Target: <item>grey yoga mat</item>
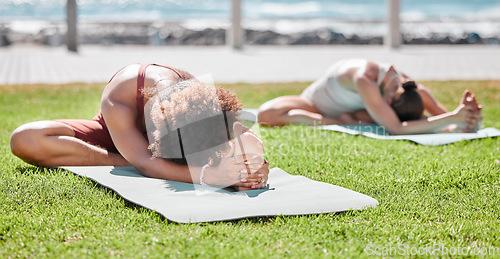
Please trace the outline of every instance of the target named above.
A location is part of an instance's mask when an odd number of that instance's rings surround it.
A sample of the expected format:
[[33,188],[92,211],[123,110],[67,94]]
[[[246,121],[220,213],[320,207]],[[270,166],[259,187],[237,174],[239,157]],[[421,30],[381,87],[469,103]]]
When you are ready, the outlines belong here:
[[[475,133],[443,133],[425,134],[403,135],[391,135],[387,133],[384,127],[374,124],[361,124],[359,125],[329,125],[310,127],[313,129],[318,129],[329,130],[354,135],[361,135],[369,138],[391,140],[407,140],[418,144],[436,146],[449,144],[465,140],[469,140],[487,138],[500,136],[500,130],[491,127],[482,129]],[[246,118],[256,118],[258,113],[258,109],[243,109],[246,113]]]
[[211,187],[145,177],[133,167],[94,166],[86,167],[61,167],[78,175],[92,179],[104,186],[113,190],[126,200],[151,210],[155,211],[171,221],[181,223],[189,223],[223,221],[263,216],[318,214],[363,209],[367,207],[374,207],[378,205],[378,201],[366,195],[338,186],[312,180],[303,176],[290,175],[279,168],[271,168],[269,176],[268,185],[265,189],[239,192],[235,192]]
[[442,133],[426,134],[404,135],[391,135],[387,134],[384,128],[378,125],[370,124],[363,125],[332,125],[318,126],[319,129],[330,130],[353,135],[361,135],[367,137],[378,139],[401,140],[408,140],[423,145],[428,145],[433,146],[449,144],[465,140],[479,139],[500,136],[500,130],[493,128],[484,128],[475,133]]

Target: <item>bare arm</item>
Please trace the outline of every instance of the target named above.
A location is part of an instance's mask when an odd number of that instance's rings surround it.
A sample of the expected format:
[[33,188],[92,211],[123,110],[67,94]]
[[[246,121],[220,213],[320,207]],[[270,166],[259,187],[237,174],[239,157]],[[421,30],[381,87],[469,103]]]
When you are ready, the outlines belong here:
[[[103,116],[106,122],[112,139],[119,152],[128,162],[139,170],[143,174],[148,177],[172,180],[191,183],[200,183],[201,166],[192,166],[180,165],[162,158],[153,157],[148,147],[149,144],[135,124],[138,117],[136,98],[136,70],[129,73],[126,71],[121,75],[119,79],[114,79],[105,89],[101,103],[101,108]],[[262,165],[262,159],[254,162],[251,158],[248,165],[243,164],[241,160],[234,163],[232,157],[223,159],[217,167],[210,167],[205,170],[203,179],[205,183],[212,185],[224,186],[235,185],[247,187],[251,187],[255,182],[257,178],[253,179],[249,176],[248,181],[241,181],[238,177],[241,170],[248,169],[252,172],[258,171],[260,172],[264,171],[268,172],[267,164]]]
[[434,98],[429,90],[424,86],[420,84],[417,84],[418,86],[417,92],[419,93],[422,99],[424,106],[424,108],[427,113],[432,116],[443,114],[447,112],[446,108]]
[[166,160],[152,157],[151,153],[148,149],[148,142],[136,128],[135,123],[135,118],[137,118],[137,110],[133,105],[110,98],[103,100],[101,107],[104,119],[105,119],[111,136],[115,145],[123,157],[143,174],[149,177],[167,179],[185,182],[193,182],[187,168]]
[[448,113],[415,121],[401,122],[393,110],[383,99],[379,89],[375,82],[363,74],[355,75],[354,81],[358,92],[364,101],[366,109],[375,122],[385,127],[387,131],[393,134],[411,134],[432,133],[437,132],[451,124],[460,123],[465,120],[464,115],[463,107],[453,112]]
[[[141,134],[135,127],[135,122],[136,110],[126,104],[113,101],[103,102],[103,115],[105,118],[112,138],[121,155],[143,174],[148,177],[172,180],[190,183],[199,183],[201,167],[181,165],[161,158],[157,158],[153,157],[148,149],[148,143]],[[254,177],[255,181],[241,182],[238,178],[239,172],[244,169],[249,169],[253,172],[260,170],[268,172],[268,164],[262,165],[261,159],[249,159],[250,163],[248,166],[241,163],[237,164],[233,163],[232,158],[226,158],[216,167],[210,167],[206,170],[203,178],[205,183],[212,185],[224,186],[235,185],[250,188],[260,178]],[[256,188],[261,188],[261,185]]]

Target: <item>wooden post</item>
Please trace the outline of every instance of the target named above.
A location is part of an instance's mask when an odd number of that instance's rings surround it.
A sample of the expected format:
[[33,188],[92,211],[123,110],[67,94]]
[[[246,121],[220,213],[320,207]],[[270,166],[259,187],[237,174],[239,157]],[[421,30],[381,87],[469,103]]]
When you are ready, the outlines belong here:
[[384,40],[384,45],[385,45],[391,48],[398,48],[402,44],[400,28],[400,0],[386,0],[387,10],[387,28],[388,30]]
[[242,13],[241,0],[231,0],[231,10],[230,27],[226,33],[226,44],[230,46],[235,49],[241,49],[244,43],[244,33],[243,29],[241,25]]
[[76,0],[67,0],[67,10],[66,14],[67,28],[66,41],[68,51],[77,52],[78,44],[77,22],[77,7]]

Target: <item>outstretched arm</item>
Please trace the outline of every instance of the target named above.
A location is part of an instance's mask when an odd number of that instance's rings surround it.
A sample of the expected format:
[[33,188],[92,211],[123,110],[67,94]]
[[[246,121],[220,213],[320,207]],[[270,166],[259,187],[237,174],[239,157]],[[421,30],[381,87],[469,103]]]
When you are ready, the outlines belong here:
[[438,132],[444,128],[452,124],[457,124],[464,128],[466,124],[466,121],[470,119],[469,107],[461,104],[455,111],[415,121],[401,122],[393,110],[383,99],[375,82],[363,74],[359,75],[355,75],[354,81],[357,89],[365,104],[366,109],[375,122],[385,127],[391,134],[412,134],[433,133]]
[[424,86],[420,84],[417,84],[418,87],[417,90],[421,97],[424,105],[424,109],[429,115],[433,116],[443,114],[447,112],[446,108],[434,98],[429,90]]

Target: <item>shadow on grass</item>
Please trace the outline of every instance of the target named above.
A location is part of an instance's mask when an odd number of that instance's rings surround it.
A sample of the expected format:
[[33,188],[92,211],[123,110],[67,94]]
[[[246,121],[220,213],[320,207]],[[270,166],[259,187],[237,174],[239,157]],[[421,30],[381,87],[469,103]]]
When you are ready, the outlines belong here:
[[54,169],[52,168],[36,166],[32,165],[27,165],[29,166],[17,166],[14,171],[25,175],[32,174],[39,174],[41,173],[48,174],[46,173],[53,174]]
[[[151,211],[155,213],[161,219],[159,220],[167,222],[170,224],[175,224],[180,225],[185,224],[172,221],[160,214],[155,211],[150,210],[140,205],[123,198],[114,190],[101,185],[100,183],[90,178],[85,177],[64,169],[62,168],[55,168],[43,167],[32,165],[25,166],[18,166],[15,168],[15,172],[25,175],[45,175],[49,174],[54,175],[61,174],[68,175],[68,176],[72,175],[81,179],[88,180],[85,184],[90,183],[90,186],[96,190],[102,192],[106,195],[112,195],[116,200],[123,201],[125,206],[128,208],[136,210],[140,212],[143,211]],[[211,222],[199,223],[192,223],[201,225],[206,224],[212,224],[221,222],[242,223],[247,222],[251,224],[258,223],[264,223],[268,222],[273,218],[275,218],[275,216],[270,217],[266,216],[259,216],[257,217],[236,219],[232,220]]]
[[[48,174],[55,175],[59,174],[68,176],[72,175],[86,181],[84,184],[90,184],[91,187],[98,191],[102,192],[106,195],[111,195],[118,201],[123,201],[126,207],[132,209],[142,212],[150,211],[159,217],[160,220],[171,224],[182,225],[186,223],[180,223],[170,220],[164,216],[154,211],[132,202],[122,197],[115,191],[107,187],[103,186],[98,182],[90,178],[85,177],[64,169],[62,168],[54,168],[42,167],[31,165],[26,166],[20,166],[16,167],[15,172],[27,175],[37,175]],[[264,224],[273,222],[278,218],[312,217],[316,217],[320,214],[308,214],[306,215],[292,215],[258,216],[241,218],[228,220],[208,222],[192,223],[193,224],[200,225],[224,223],[243,224]],[[350,215],[351,211],[346,211],[344,212],[330,213],[336,216],[343,215]]]
[[[64,174],[69,176],[72,175],[81,179],[87,180],[91,183],[91,187],[99,191],[104,192],[104,194],[113,196],[115,199],[124,201],[125,206],[132,209],[136,209],[140,211],[142,210],[149,211],[149,210],[139,205],[122,198],[118,193],[111,189],[103,186],[98,183],[98,182],[88,178],[75,174],[70,171],[59,168],[54,168],[44,167],[32,165],[26,166],[17,166],[14,172],[17,172],[26,175],[50,174],[53,175],[60,174]],[[166,220],[161,214],[156,213],[162,220]]]
[[[315,218],[319,216],[320,215],[333,215],[337,217],[356,215],[352,213],[358,213],[361,211],[353,210],[347,210],[349,211],[344,211],[332,213],[313,214],[295,215],[284,215],[266,216],[262,216],[243,218],[223,221],[223,222],[238,223],[244,223],[253,224],[262,223],[260,224],[270,223],[279,218],[297,218],[301,217],[310,218]],[[208,224],[206,223],[198,223],[201,224]],[[214,222],[208,222],[211,223],[216,223]]]

